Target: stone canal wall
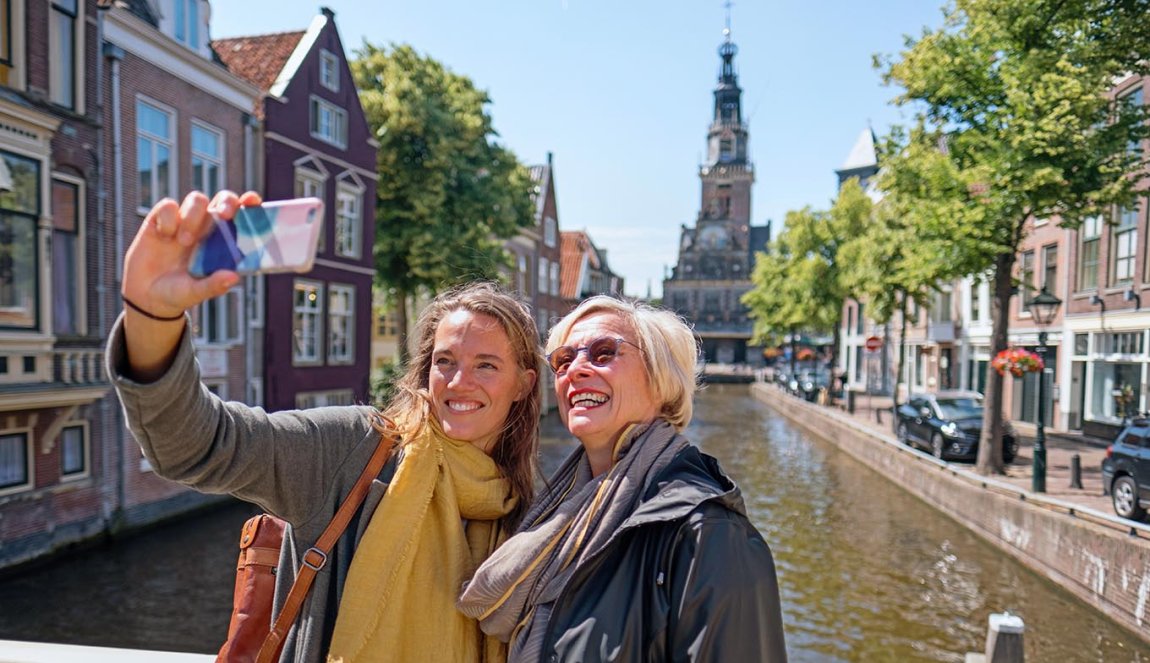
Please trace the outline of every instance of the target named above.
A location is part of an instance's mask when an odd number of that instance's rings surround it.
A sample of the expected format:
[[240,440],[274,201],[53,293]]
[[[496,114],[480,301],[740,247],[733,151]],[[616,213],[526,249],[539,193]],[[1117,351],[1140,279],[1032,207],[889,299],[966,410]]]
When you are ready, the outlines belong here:
[[1150,643],[1150,526],[1026,491],[1008,483],[973,473],[969,466],[948,464],[898,443],[892,436],[876,433],[840,410],[814,405],[788,395],[772,385],[757,383],[752,388],[755,396],[804,431],[830,443],[970,529]]

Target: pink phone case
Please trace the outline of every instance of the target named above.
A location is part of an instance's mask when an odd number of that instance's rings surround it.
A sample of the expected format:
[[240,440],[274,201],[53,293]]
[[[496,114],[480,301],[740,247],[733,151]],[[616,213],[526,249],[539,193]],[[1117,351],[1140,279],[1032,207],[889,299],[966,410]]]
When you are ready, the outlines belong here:
[[199,246],[189,265],[189,271],[193,276],[202,277],[221,269],[231,270],[241,274],[258,274],[284,272],[307,272],[312,268],[322,227],[324,204],[318,197],[267,202],[259,206],[241,207],[232,221],[215,219],[215,227]]

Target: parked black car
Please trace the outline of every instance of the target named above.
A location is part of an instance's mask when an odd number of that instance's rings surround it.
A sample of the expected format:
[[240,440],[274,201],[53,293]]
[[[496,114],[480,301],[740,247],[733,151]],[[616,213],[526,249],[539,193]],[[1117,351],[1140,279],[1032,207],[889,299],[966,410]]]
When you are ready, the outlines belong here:
[[1104,487],[1111,496],[1114,509],[1118,516],[1136,520],[1145,520],[1150,502],[1150,419],[1136,418],[1126,424],[1107,450],[1101,466]]
[[813,402],[817,399],[820,389],[829,388],[830,382],[830,372],[824,369],[809,369],[800,371],[789,379],[788,391],[803,398],[808,401]]
[[[977,457],[979,441],[981,437],[984,408],[982,396],[976,392],[954,391],[944,391],[939,393],[913,395],[896,409],[895,424],[896,434],[900,442],[927,450],[940,459],[963,459],[972,460]],[[1018,450],[1017,438],[1009,422],[1004,422],[1003,449],[1003,461],[1008,464],[1013,462]]]

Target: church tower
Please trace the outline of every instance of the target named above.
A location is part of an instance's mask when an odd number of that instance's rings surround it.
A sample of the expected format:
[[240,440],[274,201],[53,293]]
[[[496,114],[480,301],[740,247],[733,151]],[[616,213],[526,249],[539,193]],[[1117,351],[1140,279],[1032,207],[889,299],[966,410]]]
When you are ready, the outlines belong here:
[[758,363],[763,358],[756,352],[747,353],[753,325],[739,297],[751,288],[750,275],[756,251],[766,250],[770,232],[769,226],[755,227],[751,225],[751,190],[754,180],[754,169],[749,157],[749,131],[742,112],[742,100],[734,60],[738,50],[731,38],[729,20],[718,53],[721,59],[717,84],[714,90],[712,119],[707,134],[707,158],[700,167],[701,203],[694,227],[682,226],[678,261],[669,279],[664,280],[664,303],[692,322],[701,341],[706,361],[722,363]]

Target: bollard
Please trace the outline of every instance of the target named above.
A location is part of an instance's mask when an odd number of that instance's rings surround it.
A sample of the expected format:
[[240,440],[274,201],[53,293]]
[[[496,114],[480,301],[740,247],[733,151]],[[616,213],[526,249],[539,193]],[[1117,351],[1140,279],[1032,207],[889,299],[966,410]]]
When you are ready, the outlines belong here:
[[1025,627],[1021,617],[1006,612],[991,614],[988,619],[988,630],[985,656],[986,663],[1024,663],[1023,635]]
[[1081,467],[1079,454],[1073,454],[1071,458],[1070,473],[1070,488],[1082,489],[1083,488],[1081,480]]

